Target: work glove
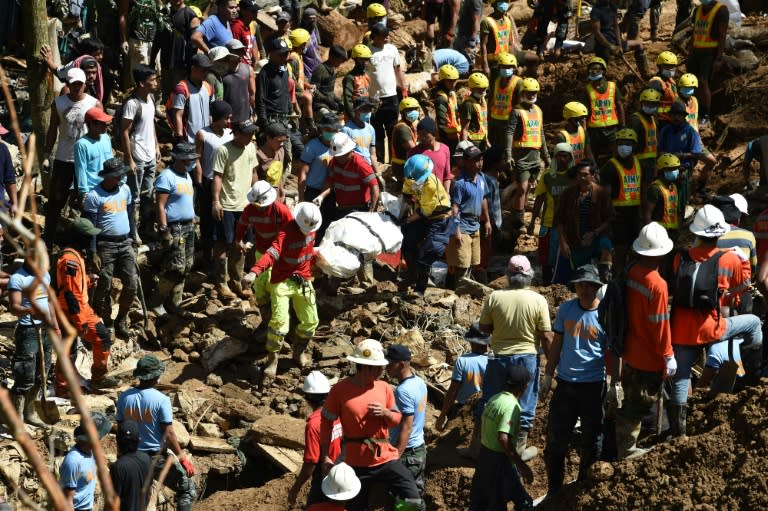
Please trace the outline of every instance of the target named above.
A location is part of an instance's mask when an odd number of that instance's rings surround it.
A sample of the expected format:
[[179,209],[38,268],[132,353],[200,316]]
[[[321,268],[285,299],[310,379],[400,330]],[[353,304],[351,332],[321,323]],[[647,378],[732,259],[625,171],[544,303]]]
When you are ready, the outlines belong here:
[[194,467],[192,463],[187,457],[183,456],[179,458],[180,465],[181,464],[185,471],[188,477],[192,477],[195,473],[195,471]]
[[160,232],[160,240],[163,247],[163,248],[167,249],[171,247],[173,243],[173,237],[171,233],[167,230],[165,230]]
[[255,280],[258,276],[259,275],[255,272],[250,272],[243,277],[243,282],[248,285],[250,286]]
[[606,416],[613,416],[616,410],[621,408],[623,400],[623,390],[620,384],[617,383],[610,386],[605,398],[604,405]]
[[545,374],[542,377],[539,389],[539,401],[542,402],[546,401],[551,390],[552,383],[553,379],[553,375]]
[[677,364],[676,360],[674,356],[665,357],[665,376],[668,378],[672,378],[676,373],[677,368]]
[[315,205],[319,207],[321,206],[324,199],[324,198],[321,194],[314,199],[312,201]]

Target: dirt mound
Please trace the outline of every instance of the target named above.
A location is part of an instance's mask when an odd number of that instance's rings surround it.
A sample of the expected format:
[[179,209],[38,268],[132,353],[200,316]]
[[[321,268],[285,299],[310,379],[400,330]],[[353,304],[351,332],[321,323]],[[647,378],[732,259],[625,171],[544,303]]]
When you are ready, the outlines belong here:
[[[287,504],[287,496],[295,478],[293,474],[288,474],[280,478],[270,481],[262,487],[228,491],[220,491],[213,494],[195,507],[196,511],[229,511],[233,510],[244,511],[287,511],[289,508]],[[299,495],[298,502],[305,502],[309,486],[307,484]]]

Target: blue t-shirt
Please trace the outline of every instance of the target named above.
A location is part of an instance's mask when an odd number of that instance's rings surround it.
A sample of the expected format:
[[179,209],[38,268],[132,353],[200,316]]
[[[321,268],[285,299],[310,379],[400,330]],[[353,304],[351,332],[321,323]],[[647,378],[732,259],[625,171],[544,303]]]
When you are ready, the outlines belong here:
[[116,421],[120,423],[128,419],[135,421],[138,425],[139,431],[139,443],[138,450],[146,452],[154,452],[159,450],[163,440],[163,432],[160,426],[164,424],[172,424],[173,419],[170,399],[159,391],[153,388],[144,389],[132,388],[120,394],[116,406]]
[[[22,266],[9,278],[8,291],[18,291],[22,293],[21,304],[23,308],[31,307],[31,303],[24,291],[33,284],[35,277],[28,272],[26,268]],[[36,305],[47,315],[49,311],[48,295],[43,284],[39,283],[37,290],[34,292]],[[24,326],[40,325],[43,321],[34,319],[28,314],[19,318],[18,324]],[[51,279],[49,273],[44,273],[43,277],[45,284],[50,285]]]
[[[667,124],[661,129],[658,140],[658,154],[667,153],[686,153],[701,154],[704,150],[700,135],[690,124],[685,123],[679,127],[672,124]],[[688,158],[681,161],[684,166],[691,168],[695,166],[696,160]]]
[[212,15],[207,18],[197,27],[196,31],[203,33],[207,46],[210,48],[225,46],[227,42],[233,39],[233,36],[229,24],[225,26],[217,15]]
[[[707,354],[705,366],[717,370],[721,368],[722,364],[730,360],[728,341],[724,340],[711,344],[707,349]],[[733,342],[733,360],[738,364],[737,375],[742,378],[745,374],[740,352],[740,346],[744,340],[740,338],[735,338]]]
[[488,195],[488,206],[490,218],[492,223],[497,229],[501,229],[502,221],[502,213],[500,199],[500,190],[498,180],[494,177],[484,174],[483,175],[489,190]]
[[74,153],[75,173],[77,186],[79,194],[86,194],[101,182],[102,178],[98,174],[102,170],[104,162],[113,157],[111,141],[107,134],[102,134],[99,139],[95,140],[85,136],[77,140],[74,145]]
[[301,156],[300,160],[309,165],[306,182],[306,188],[323,189],[328,172],[328,166],[331,159],[329,147],[324,144],[317,138],[313,138],[310,142],[306,144]]
[[461,356],[457,359],[452,372],[451,380],[456,381],[461,383],[456,399],[459,404],[464,404],[474,394],[482,392],[482,385],[483,379],[486,369],[488,358],[486,354],[474,353],[469,353]]
[[450,194],[451,198],[451,204],[459,204],[459,210],[460,230],[466,234],[472,234],[478,231],[480,226],[479,219],[482,212],[482,201],[489,195],[489,190],[483,173],[478,173],[474,181],[470,180],[462,171],[456,179],[452,181]]
[[557,372],[558,377],[566,381],[583,383],[603,381],[605,375],[605,363],[604,359],[606,342],[605,332],[599,322],[597,308],[590,310],[583,309],[580,305],[578,299],[572,299],[562,304],[558,309],[553,328],[553,332],[563,335],[563,340]]
[[189,174],[185,172],[183,177],[170,168],[165,168],[155,182],[156,193],[164,193],[168,194],[168,199],[166,205],[166,221],[169,223],[183,221],[188,221],[194,219],[194,209],[193,182]]
[[435,50],[432,54],[432,58],[435,69],[438,70],[442,66],[448,64],[453,65],[459,72],[461,76],[469,73],[470,68],[468,60],[463,54],[456,50],[449,48]]
[[[394,391],[397,408],[404,416],[413,416],[413,428],[407,444],[406,448],[416,448],[424,445],[424,428],[426,416],[427,393],[427,389],[426,385],[422,379],[416,376],[412,376],[402,381]],[[390,443],[396,444],[402,425],[398,425],[397,427],[390,429]]]
[[92,509],[94,504],[94,495],[96,484],[96,464],[93,455],[87,455],[75,447],[66,455],[60,468],[60,486],[64,489],[75,489],[74,502],[74,511]]
[[349,136],[356,144],[355,151],[362,155],[366,160],[368,164],[372,164],[370,148],[376,144],[375,130],[370,123],[364,123],[364,127],[359,127],[354,120],[349,120],[344,126],[341,131]]
[[128,206],[132,200],[130,189],[126,184],[121,184],[111,192],[106,191],[100,183],[88,193],[83,205],[83,211],[90,217],[95,217],[94,225],[102,230],[102,234],[110,236],[120,236],[129,234],[130,228],[128,213]]

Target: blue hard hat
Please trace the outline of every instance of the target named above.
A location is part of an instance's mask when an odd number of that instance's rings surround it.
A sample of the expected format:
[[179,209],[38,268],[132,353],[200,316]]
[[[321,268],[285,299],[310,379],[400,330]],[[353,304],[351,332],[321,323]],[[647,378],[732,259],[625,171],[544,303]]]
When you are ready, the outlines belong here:
[[434,163],[427,155],[420,154],[409,157],[404,166],[404,175],[406,178],[414,180],[419,185],[425,182],[426,180],[432,172],[434,167]]

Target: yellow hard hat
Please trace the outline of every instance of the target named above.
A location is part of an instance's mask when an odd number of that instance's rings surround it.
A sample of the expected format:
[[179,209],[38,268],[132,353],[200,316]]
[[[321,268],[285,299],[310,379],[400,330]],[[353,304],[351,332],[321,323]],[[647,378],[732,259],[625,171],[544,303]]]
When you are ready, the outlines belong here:
[[658,56],[656,61],[657,65],[671,65],[678,66],[678,61],[677,57],[673,52],[669,51],[662,51]]
[[352,49],[351,58],[353,59],[360,58],[369,59],[372,57],[372,53],[370,49],[367,45],[361,44],[356,44]]
[[599,57],[594,57],[587,63],[587,68],[594,64],[599,64],[604,68],[602,69],[607,70],[607,65],[604,59],[603,59]]
[[699,86],[697,77],[691,73],[685,73],[679,78],[678,83],[678,87],[692,87],[696,88]]
[[616,134],[616,140],[630,140],[636,143],[638,142],[638,137],[636,133],[633,129],[628,128],[624,128],[619,130]]
[[641,93],[639,98],[641,102],[660,102],[661,98],[661,94],[657,90],[648,88],[650,89],[644,89]]
[[457,80],[459,77],[459,72],[456,67],[450,64],[443,64],[439,69],[439,80]]
[[483,88],[488,88],[489,84],[489,80],[483,73],[479,72],[475,72],[470,75],[468,79],[467,84],[470,89]]
[[562,116],[567,120],[576,117],[586,117],[588,114],[588,110],[586,106],[580,102],[572,101],[564,105]]
[[516,57],[510,53],[506,52],[503,52],[498,55],[497,62],[499,66],[513,66],[517,67],[518,63]]
[[310,39],[310,35],[308,31],[302,28],[298,28],[291,31],[290,35],[290,39],[293,47],[297,47],[307,43]]
[[539,83],[536,79],[532,78],[526,78],[522,80],[521,91],[524,92],[540,92],[540,87]]
[[367,18],[383,17],[387,15],[387,10],[382,4],[378,3],[371,3],[367,8],[366,15],[367,13]]
[[657,161],[657,170],[662,170],[670,168],[680,168],[681,163],[678,157],[673,154],[665,153],[660,156]]
[[203,15],[202,12],[199,7],[193,5],[188,7],[194,12],[195,16],[201,19],[202,20],[203,19]]
[[408,109],[416,108],[420,108],[420,104],[415,98],[411,97],[406,97],[400,101],[399,107],[399,111],[402,112]]

